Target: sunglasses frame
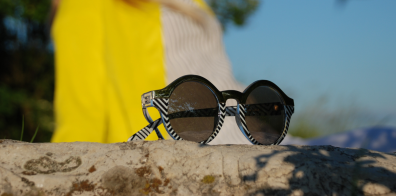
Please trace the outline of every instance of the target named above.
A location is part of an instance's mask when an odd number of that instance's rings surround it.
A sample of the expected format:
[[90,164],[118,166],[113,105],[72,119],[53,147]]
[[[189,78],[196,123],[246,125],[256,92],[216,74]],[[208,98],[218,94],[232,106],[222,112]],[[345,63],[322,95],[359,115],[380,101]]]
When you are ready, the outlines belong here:
[[[173,129],[170,123],[168,112],[168,107],[169,99],[173,91],[181,84],[187,82],[197,82],[202,84],[208,88],[215,95],[218,106],[218,116],[215,129],[209,138],[198,143],[207,144],[215,138],[221,129],[225,116],[230,113],[234,113],[237,124],[243,134],[252,144],[259,145],[267,145],[269,144],[261,144],[252,137],[247,127],[245,120],[245,106],[247,98],[252,91],[258,87],[265,86],[270,88],[278,93],[284,107],[283,111],[285,116],[283,132],[275,142],[269,145],[276,145],[280,143],[284,138],[286,136],[290,121],[291,116],[294,112],[294,101],[289,97],[276,85],[270,81],[266,80],[259,80],[251,84],[242,92],[236,91],[234,90],[220,91],[209,81],[205,78],[197,75],[186,75],[177,79],[163,89],[151,91],[143,94],[142,97],[142,109],[146,120],[151,124],[146,127],[128,139],[128,141],[135,140],[139,140],[147,137],[154,129],[159,139],[165,139],[157,128],[162,122],[166,130],[171,137],[175,140],[183,140]],[[161,118],[155,121],[152,120],[147,110],[148,107],[155,107],[160,112]],[[230,110],[230,107],[226,107],[226,101],[229,99],[234,99],[238,102],[237,106]],[[140,132],[144,132],[146,134],[137,134]],[[142,136],[138,138],[137,135]]]

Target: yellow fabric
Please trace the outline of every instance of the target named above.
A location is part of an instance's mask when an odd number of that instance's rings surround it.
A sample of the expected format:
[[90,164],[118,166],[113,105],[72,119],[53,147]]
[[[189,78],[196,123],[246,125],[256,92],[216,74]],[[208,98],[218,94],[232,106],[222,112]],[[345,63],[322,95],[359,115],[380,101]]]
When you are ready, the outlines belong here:
[[[138,8],[130,6],[120,0],[101,0],[95,1],[73,0],[62,0],[57,13],[52,30],[55,47],[56,81],[55,92],[55,107],[56,129],[51,142],[64,142],[83,141],[108,143],[125,141],[132,135],[148,124],[142,113],[141,104],[141,95],[149,91],[164,88],[166,79],[164,60],[164,50],[161,32],[160,9],[158,4],[150,3],[140,3]],[[153,140],[157,139],[156,134],[152,134],[146,139]],[[197,0],[199,5],[205,5],[203,1]],[[153,119],[160,118],[157,111]],[[162,128],[163,136],[167,135]]]

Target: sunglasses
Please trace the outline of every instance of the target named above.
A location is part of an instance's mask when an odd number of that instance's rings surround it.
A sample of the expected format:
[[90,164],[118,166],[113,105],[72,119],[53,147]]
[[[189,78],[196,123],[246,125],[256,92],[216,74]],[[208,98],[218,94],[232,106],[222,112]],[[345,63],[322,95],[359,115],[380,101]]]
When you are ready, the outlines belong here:
[[[224,122],[225,116],[235,116],[236,123],[243,134],[252,144],[261,145],[276,145],[280,143],[286,135],[288,129],[291,116],[294,112],[294,101],[285,94],[278,86],[271,82],[266,80],[260,80],[253,83],[245,89],[242,93],[234,90],[220,91],[210,82],[206,79],[200,76],[194,75],[187,75],[179,78],[163,89],[147,92],[142,95],[142,103],[143,113],[146,119],[150,124],[129,138],[128,141],[139,140],[144,140],[154,129],[159,139],[164,139],[157,127],[163,123],[168,134],[175,140],[187,140],[207,144],[213,140],[219,133]],[[161,118],[154,121],[151,118],[147,110],[148,107],[154,107],[160,112]],[[234,99],[238,102],[237,106],[226,106],[227,99]]]

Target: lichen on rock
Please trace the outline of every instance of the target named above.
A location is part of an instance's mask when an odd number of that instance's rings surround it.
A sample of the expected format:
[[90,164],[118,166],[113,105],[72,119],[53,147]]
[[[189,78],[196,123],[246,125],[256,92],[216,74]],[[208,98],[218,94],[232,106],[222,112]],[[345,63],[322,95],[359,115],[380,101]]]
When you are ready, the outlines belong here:
[[49,174],[57,172],[69,172],[76,169],[77,168],[82,164],[82,161],[80,157],[76,157],[72,156],[62,162],[58,162],[46,156],[43,156],[37,159],[32,159],[28,161],[24,164],[24,168],[31,171],[42,174]]

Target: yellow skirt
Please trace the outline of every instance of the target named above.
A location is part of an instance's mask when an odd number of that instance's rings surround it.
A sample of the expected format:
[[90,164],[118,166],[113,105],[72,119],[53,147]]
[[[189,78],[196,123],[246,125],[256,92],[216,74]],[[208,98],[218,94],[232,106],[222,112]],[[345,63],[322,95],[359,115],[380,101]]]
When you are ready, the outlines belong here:
[[[52,29],[52,34],[55,45],[56,83],[55,90],[55,107],[56,129],[51,142],[69,142],[80,141],[109,143],[126,141],[132,135],[148,124],[142,113],[141,102],[141,95],[146,92],[163,88],[166,84],[166,79],[163,42],[161,32],[160,5],[153,3],[143,3],[136,7],[130,6],[120,0],[101,0],[97,1],[63,0],[58,9]],[[202,7],[208,8],[202,0],[195,1]],[[158,138],[154,133],[147,138],[152,141]],[[160,118],[158,111],[154,119]],[[164,129],[162,129],[163,135],[166,136]]]

